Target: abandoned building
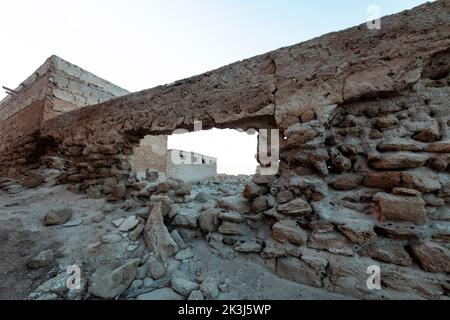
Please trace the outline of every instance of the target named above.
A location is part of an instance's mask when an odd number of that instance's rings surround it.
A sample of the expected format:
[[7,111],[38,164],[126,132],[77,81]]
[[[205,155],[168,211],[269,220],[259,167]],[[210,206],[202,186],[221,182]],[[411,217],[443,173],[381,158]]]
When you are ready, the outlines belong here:
[[[146,247],[152,255],[146,261],[170,270],[170,262],[194,239],[201,239],[216,251],[250,256],[260,265],[281,278],[331,293],[366,299],[391,299],[402,298],[449,299],[450,288],[450,0],[441,0],[381,19],[382,29],[369,29],[365,24],[251,58],[176,83],[131,93],[57,57],[52,57],[3,101],[0,107],[0,164],[1,188],[6,190],[16,182],[33,189],[47,181],[38,171],[48,167],[59,170],[56,183],[77,192],[112,202],[141,201],[125,206],[130,213],[118,226],[119,231],[139,236],[129,245]],[[193,130],[195,121],[201,121],[204,129],[218,128],[279,130],[279,173],[270,176],[258,174],[244,184],[240,194],[227,193],[205,198],[204,191],[194,194],[190,183],[217,175],[217,159],[187,152],[167,149],[167,136],[177,129]],[[93,274],[86,290],[96,297],[113,298],[127,292],[134,299],[152,299],[156,294],[137,285],[134,296],[128,291],[142,265],[133,260],[124,262],[114,272],[132,268],[134,276],[119,287],[105,288],[95,282],[98,273]],[[167,299],[199,296],[209,299],[218,298],[217,284],[211,290],[212,279],[188,279],[182,289],[178,277],[158,292]],[[368,270],[377,265],[381,273],[382,290],[374,290],[367,285]],[[166,180],[157,182],[144,180],[147,168],[164,173]],[[131,173],[139,173],[140,181],[129,181]],[[68,299],[68,293],[51,293]],[[277,144],[270,138],[268,150]],[[180,161],[175,164],[170,160],[178,157]],[[124,227],[132,219],[132,228]]]

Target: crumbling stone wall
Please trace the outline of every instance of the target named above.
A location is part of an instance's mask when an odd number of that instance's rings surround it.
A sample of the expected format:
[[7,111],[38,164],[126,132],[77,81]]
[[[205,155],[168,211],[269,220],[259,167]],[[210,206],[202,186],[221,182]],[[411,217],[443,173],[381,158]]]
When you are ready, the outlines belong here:
[[147,136],[140,141],[139,147],[135,148],[132,154],[130,161],[132,165],[132,172],[143,174],[148,169],[156,170],[162,173],[165,173],[167,169],[166,158],[167,152],[167,136]]
[[350,102],[376,99],[410,90],[422,77],[429,63],[439,66],[434,57],[444,56],[449,44],[448,1],[439,1],[401,14],[384,18],[382,30],[370,30],[364,25],[328,35],[297,45],[272,52],[224,67],[214,71],[168,85],[146,90],[82,109],[45,122],[43,130],[43,137],[61,146],[60,151],[68,157],[74,157],[72,172],[79,175],[78,163],[90,163],[92,172],[88,175],[73,177],[69,180],[97,179],[114,175],[124,178],[128,173],[128,157],[136,145],[147,135],[171,134],[177,128],[193,130],[195,120],[202,121],[203,128],[278,128],[291,145],[302,144],[302,136],[315,135],[318,140],[325,138],[329,112]]
[[36,151],[38,147],[38,143],[36,138],[39,134],[42,119],[42,115],[45,105],[51,61],[48,60],[15,90],[20,94],[10,95],[0,102],[0,174],[5,175],[9,174],[13,175],[25,165],[34,163],[38,161],[39,156]]
[[41,145],[39,140],[40,130],[43,122],[66,112],[97,103],[106,101],[121,95],[128,94],[128,92],[56,56],[52,56],[15,90],[15,94],[7,97],[1,102],[0,113],[0,174],[16,176],[40,164],[39,158]]
[[[276,128],[280,130],[280,168],[277,176],[255,176],[244,192],[245,199],[222,199],[208,214],[219,214],[216,209],[239,212],[240,216],[225,214],[222,223],[205,232],[207,239],[233,245],[241,252],[259,253],[263,263],[282,276],[301,283],[362,297],[383,296],[366,286],[367,268],[375,265],[381,268],[383,285],[390,289],[409,292],[422,297],[435,298],[449,293],[450,256],[449,251],[449,165],[450,147],[448,140],[449,112],[450,2],[446,0],[432,3],[383,19],[381,30],[370,30],[363,25],[249,59],[202,75],[74,111],[45,122],[41,136],[49,143],[56,145],[70,165],[61,181],[89,186],[110,184],[112,177],[117,182],[128,177],[130,170],[129,157],[144,135],[168,134],[178,128],[193,130],[194,121],[202,121],[203,128]],[[244,230],[253,232],[255,240],[250,246],[240,238]],[[191,218],[184,227],[196,228]],[[123,183],[119,187],[122,196],[127,192]]]
[[[17,94],[7,97],[1,102],[0,113],[0,174],[16,177],[40,165],[39,157],[46,148],[39,139],[42,123],[50,119],[61,115],[67,112],[98,103],[104,102],[123,95],[129,94],[129,92],[83,69],[56,56],[51,56],[47,61],[16,89]],[[135,152],[136,156],[131,160],[136,168],[145,165],[149,165],[145,168],[152,168],[164,170],[165,164],[165,153],[167,149],[167,137],[155,138],[149,137],[142,146],[137,146]],[[160,154],[152,151],[150,145],[161,150]]]

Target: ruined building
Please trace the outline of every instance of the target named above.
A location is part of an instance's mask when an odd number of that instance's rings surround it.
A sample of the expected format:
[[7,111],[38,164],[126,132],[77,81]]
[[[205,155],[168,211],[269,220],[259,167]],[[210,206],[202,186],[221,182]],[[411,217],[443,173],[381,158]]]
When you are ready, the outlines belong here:
[[[3,175],[18,176],[25,170],[38,167],[41,163],[40,157],[42,149],[46,147],[40,140],[42,126],[48,120],[65,113],[91,105],[105,102],[117,97],[129,94],[126,90],[96,76],[56,56],[52,56],[13,92],[0,102],[0,123],[2,159],[3,165],[0,169]],[[168,158],[167,145],[167,135],[149,136],[143,138],[130,155],[129,160],[131,171],[141,176],[149,169],[156,170],[164,175],[167,169],[171,172],[171,177],[176,178],[175,167]],[[204,175],[203,168],[196,166],[196,172],[200,177]],[[208,176],[214,176],[217,172],[210,172]],[[183,167],[178,164],[177,168]]]
[[[0,175],[26,179],[28,174],[48,159],[58,157],[65,163],[58,183],[71,184],[84,191],[95,190],[110,198],[117,184],[123,186],[134,165],[144,168],[149,153],[162,171],[166,159],[159,154],[150,152],[148,146],[156,144],[165,148],[166,137],[176,129],[193,130],[194,121],[202,121],[203,128],[260,129],[279,129],[280,161],[278,174],[271,176],[257,175],[245,187],[243,197],[233,196],[218,200],[215,207],[188,218],[181,211],[174,219],[174,225],[182,235],[196,232],[205,239],[230,245],[239,253],[258,255],[261,263],[281,277],[304,284],[358,297],[380,298],[387,293],[370,290],[366,285],[369,266],[380,266],[383,286],[394,292],[407,292],[421,297],[437,299],[449,295],[450,244],[450,0],[440,0],[381,20],[381,29],[371,29],[365,24],[251,58],[184,80],[135,93],[129,93],[57,58],[53,57],[19,88],[17,94],[2,102],[0,109]],[[157,234],[152,225],[165,210],[162,204],[154,204],[145,230],[147,246],[164,262],[178,251],[167,233]],[[178,188],[177,184],[168,184],[151,192],[161,195]],[[167,246],[161,249],[154,247],[158,235],[165,238]],[[135,194],[136,186],[125,185],[127,194]],[[208,215],[214,216],[209,224],[203,223]],[[139,149],[145,148],[146,157],[141,157]]]

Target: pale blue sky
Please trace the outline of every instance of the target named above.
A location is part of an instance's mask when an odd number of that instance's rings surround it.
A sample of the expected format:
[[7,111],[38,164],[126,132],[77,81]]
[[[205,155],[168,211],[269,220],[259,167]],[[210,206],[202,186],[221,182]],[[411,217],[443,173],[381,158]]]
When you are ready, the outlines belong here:
[[[285,46],[295,44],[332,31],[336,31],[362,23],[371,19],[366,9],[371,5],[378,5],[383,15],[395,13],[426,2],[422,0],[258,0],[81,0],[74,1],[54,0],[12,0],[0,2],[0,37],[2,45],[0,52],[0,85],[15,88],[51,55],[55,54],[131,91],[141,90],[201,73],[246,58]],[[221,142],[217,136],[208,140],[198,140],[179,137],[177,141],[171,141],[171,147],[201,152],[225,159],[225,155],[209,149],[207,145],[218,144],[226,145],[230,135],[221,135],[226,139]],[[254,139],[242,139],[242,150],[252,150],[242,158],[252,159],[244,165],[241,160],[238,170],[248,172],[249,167],[255,165],[251,156],[256,148]],[[236,172],[236,165],[227,163],[222,171]],[[0,90],[0,99],[6,95]],[[195,145],[191,149],[189,143]]]
[[374,3],[380,7],[384,15],[401,11],[426,2],[422,0],[314,0],[121,0],[79,0],[75,1],[53,0],[16,0],[0,2],[0,36],[2,43],[0,54],[0,84],[15,87],[53,53],[132,91],[139,90],[170,82],[268,51],[307,40],[326,33],[339,30],[367,21],[370,16],[365,10]]

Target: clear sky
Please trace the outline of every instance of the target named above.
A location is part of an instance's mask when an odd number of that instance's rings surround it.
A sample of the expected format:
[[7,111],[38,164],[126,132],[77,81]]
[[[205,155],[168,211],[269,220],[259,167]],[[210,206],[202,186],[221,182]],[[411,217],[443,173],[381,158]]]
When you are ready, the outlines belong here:
[[[370,19],[367,8],[372,5],[379,5],[382,15],[395,13],[422,4],[424,0],[239,0],[81,0],[74,1],[58,0],[5,0],[0,2],[0,85],[15,88],[51,55],[55,54],[130,91],[136,91],[175,81],[284,46],[295,44],[332,31],[336,31],[359,24]],[[190,138],[179,136],[169,141],[169,147],[200,152],[221,158],[219,170],[229,173],[248,172],[248,168],[254,165],[254,155],[256,147],[256,135],[244,139],[232,138],[229,134],[216,132],[210,139],[198,140],[199,133]],[[241,154],[242,161],[233,164],[226,161],[226,145],[247,151]],[[224,146],[220,152],[207,148],[213,144]],[[6,95],[0,90],[0,99]]]

